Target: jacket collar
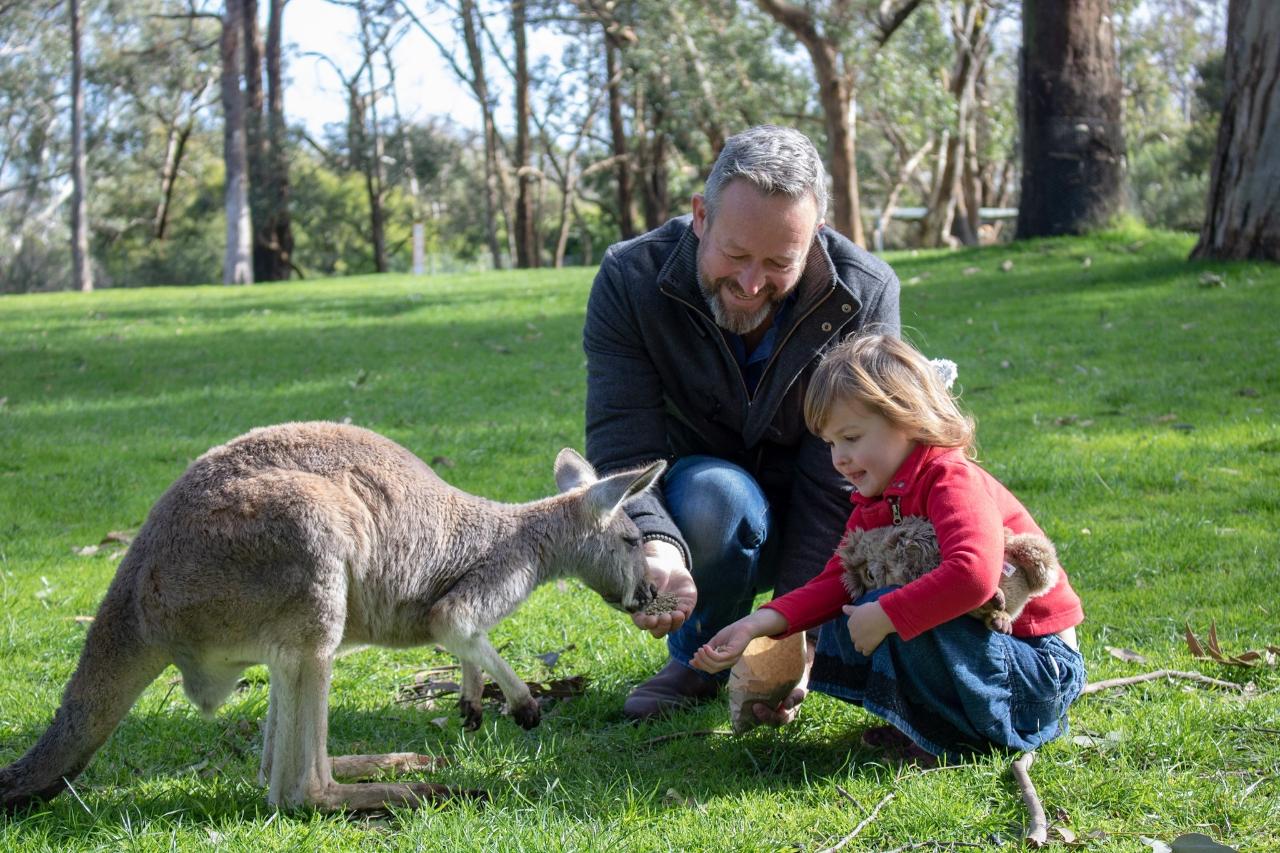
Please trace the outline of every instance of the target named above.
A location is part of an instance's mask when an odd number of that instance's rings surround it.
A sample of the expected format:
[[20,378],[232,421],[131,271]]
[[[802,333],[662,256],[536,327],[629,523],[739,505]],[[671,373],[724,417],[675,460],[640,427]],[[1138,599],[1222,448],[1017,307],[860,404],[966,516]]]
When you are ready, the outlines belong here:
[[[674,249],[660,270],[657,281],[659,288],[664,294],[681,299],[709,318],[711,314],[698,283],[697,272],[697,253],[699,241],[692,227],[692,214],[679,217],[684,223],[684,229]],[[836,287],[847,287],[840,280],[820,232],[811,243],[802,275],[796,289],[797,303],[793,311],[795,316],[803,316],[812,305],[824,298]]]
[[927,466],[937,460],[950,455],[957,454],[963,457],[963,448],[940,447],[918,443],[895,472],[881,496],[864,497],[854,489],[851,495],[851,502],[859,506],[865,506],[889,497],[898,497],[913,491],[922,472]]

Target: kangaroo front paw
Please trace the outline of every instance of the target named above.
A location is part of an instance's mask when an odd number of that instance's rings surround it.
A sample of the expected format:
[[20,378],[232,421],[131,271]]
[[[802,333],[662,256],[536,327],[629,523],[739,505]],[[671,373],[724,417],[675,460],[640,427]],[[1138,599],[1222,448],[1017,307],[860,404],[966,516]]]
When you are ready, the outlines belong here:
[[473,702],[464,700],[460,702],[460,711],[463,722],[463,729],[466,731],[475,731],[480,727],[482,720],[482,707],[479,702]]
[[512,717],[522,728],[527,730],[532,729],[538,726],[540,722],[540,707],[536,700],[530,699],[529,701],[513,708],[511,713]]

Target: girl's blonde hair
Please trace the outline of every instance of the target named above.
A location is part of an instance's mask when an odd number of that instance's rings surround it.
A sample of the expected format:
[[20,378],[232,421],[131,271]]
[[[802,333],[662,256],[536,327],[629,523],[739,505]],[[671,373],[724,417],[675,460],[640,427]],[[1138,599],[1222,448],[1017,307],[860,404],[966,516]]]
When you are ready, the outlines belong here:
[[888,335],[868,334],[847,339],[827,352],[813,374],[805,399],[805,417],[808,429],[820,435],[835,405],[856,401],[885,417],[894,427],[903,431],[912,439],[928,445],[963,448],[971,456],[976,456],[976,427],[974,418],[961,410],[935,366],[910,344]]

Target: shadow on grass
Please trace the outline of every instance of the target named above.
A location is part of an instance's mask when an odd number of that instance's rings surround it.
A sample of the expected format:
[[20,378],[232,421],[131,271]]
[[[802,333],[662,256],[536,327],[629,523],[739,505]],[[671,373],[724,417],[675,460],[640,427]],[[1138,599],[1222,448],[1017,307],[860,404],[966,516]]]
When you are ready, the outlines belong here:
[[[619,717],[626,688],[619,685],[553,707],[540,727],[528,733],[486,708],[486,721],[478,732],[459,733],[456,703],[449,701],[426,713],[399,705],[377,710],[330,709],[330,753],[415,751],[458,759],[438,772],[385,776],[384,780],[429,781],[490,792],[488,810],[522,809],[533,803],[577,822],[609,821],[611,807],[621,817],[629,807],[625,801],[600,795],[623,786],[643,799],[674,787],[703,799],[736,796],[745,792],[792,792],[818,778],[849,775],[851,758],[859,763],[852,775],[880,779],[890,770],[857,742],[859,727],[825,742],[799,725],[737,737],[697,735],[711,715],[723,727],[724,701],[652,724],[633,724]],[[215,827],[227,821],[264,822],[274,813],[255,781],[260,753],[259,716],[241,713],[257,700],[224,710],[211,722],[183,709],[131,712],[70,792],[28,810],[0,818],[0,830],[70,845],[190,822]],[[27,748],[44,729],[32,727],[5,740],[4,750]],[[439,715],[450,718],[444,729],[430,722]],[[442,809],[474,807],[460,803],[444,803]],[[306,820],[308,809],[288,813]],[[145,749],[154,759],[139,759]]]

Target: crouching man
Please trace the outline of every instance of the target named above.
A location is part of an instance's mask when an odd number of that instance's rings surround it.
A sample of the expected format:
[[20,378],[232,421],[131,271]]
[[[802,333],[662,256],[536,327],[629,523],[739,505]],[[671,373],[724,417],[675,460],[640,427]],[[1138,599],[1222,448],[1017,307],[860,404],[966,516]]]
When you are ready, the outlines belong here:
[[[650,575],[659,592],[675,597],[675,609],[657,615],[635,614],[635,625],[667,640],[670,659],[657,674],[634,688],[625,701],[623,715],[638,721],[715,697],[727,673],[711,676],[690,668],[691,655],[723,626],[746,614],[761,589],[783,594],[812,578],[831,556],[849,512],[849,488],[832,466],[825,444],[806,430],[802,407],[809,376],[822,350],[868,327],[893,335],[899,333],[899,283],[891,268],[824,224],[827,199],[825,170],[811,141],[797,130],[761,125],[728,139],[690,213],[640,237],[609,247],[592,286],[583,333],[587,359],[586,446],[588,459],[603,473],[664,458],[672,462],[660,488],[626,508],[643,533]],[[803,697],[802,687],[778,709],[756,708],[761,721],[779,723]]]

